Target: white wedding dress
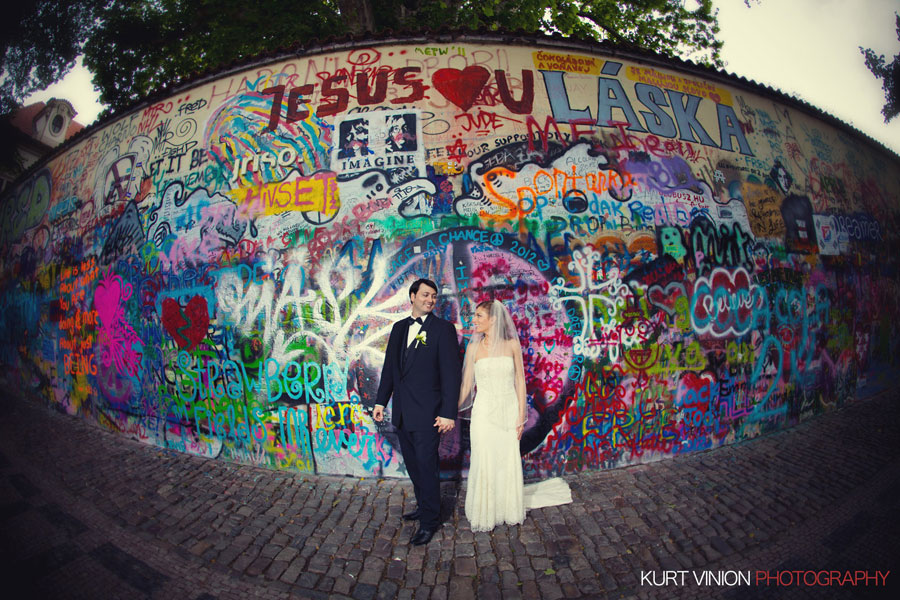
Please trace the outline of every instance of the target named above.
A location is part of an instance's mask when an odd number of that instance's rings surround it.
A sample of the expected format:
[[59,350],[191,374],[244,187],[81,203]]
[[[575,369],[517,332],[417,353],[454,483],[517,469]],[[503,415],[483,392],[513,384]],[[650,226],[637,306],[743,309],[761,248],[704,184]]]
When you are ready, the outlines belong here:
[[571,502],[571,493],[565,481],[558,477],[523,487],[523,474],[517,432],[519,413],[514,381],[514,362],[512,356],[485,357],[477,361],[474,368],[476,394],[471,414],[471,455],[465,506],[465,513],[473,531],[489,531],[499,524],[519,524],[524,521],[527,508],[537,508]]

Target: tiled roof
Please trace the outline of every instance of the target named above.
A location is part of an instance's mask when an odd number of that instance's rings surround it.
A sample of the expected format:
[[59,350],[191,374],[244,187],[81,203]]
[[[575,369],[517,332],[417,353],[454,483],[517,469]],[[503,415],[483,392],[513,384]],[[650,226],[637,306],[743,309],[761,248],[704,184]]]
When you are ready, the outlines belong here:
[[[33,121],[42,110],[46,107],[46,103],[39,101],[12,112],[10,122],[14,127],[29,136],[33,136]],[[66,132],[65,140],[67,141],[85,128],[85,126],[77,122],[73,118],[70,122]]]

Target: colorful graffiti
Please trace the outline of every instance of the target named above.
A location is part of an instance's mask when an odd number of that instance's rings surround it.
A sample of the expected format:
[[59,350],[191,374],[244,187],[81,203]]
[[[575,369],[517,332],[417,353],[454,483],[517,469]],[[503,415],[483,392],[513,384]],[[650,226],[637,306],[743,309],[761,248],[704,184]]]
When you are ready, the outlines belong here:
[[[394,430],[370,416],[390,326],[408,312],[407,286],[426,276],[440,285],[439,314],[457,324],[461,341],[469,336],[475,304],[494,297],[510,308],[525,352],[529,418],[521,449],[529,478],[634,464],[737,442],[783,428],[868,395],[884,377],[896,375],[900,321],[897,224],[900,219],[900,159],[763,89],[676,63],[587,53],[477,42],[421,48],[400,42],[288,57],[180,90],[178,94],[105,123],[52,157],[9,191],[0,208],[0,352],[9,379],[48,405],[149,444],[217,459],[311,473],[403,477],[405,469]],[[449,475],[467,467],[468,429],[462,425],[441,443],[442,466]]]

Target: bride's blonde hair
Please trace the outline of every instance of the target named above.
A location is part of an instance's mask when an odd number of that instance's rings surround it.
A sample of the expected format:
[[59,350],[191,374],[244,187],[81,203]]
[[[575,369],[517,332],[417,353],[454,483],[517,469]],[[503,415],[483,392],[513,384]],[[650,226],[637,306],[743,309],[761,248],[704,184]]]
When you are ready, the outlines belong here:
[[[503,316],[499,312],[504,312],[508,315],[505,307],[499,300],[485,300],[476,305],[476,310],[480,309],[484,309],[488,312],[489,316],[495,319],[495,323],[500,323],[498,318]],[[509,323],[514,327],[498,326],[496,332],[499,336],[491,336],[495,340],[509,340],[518,337],[510,315]]]

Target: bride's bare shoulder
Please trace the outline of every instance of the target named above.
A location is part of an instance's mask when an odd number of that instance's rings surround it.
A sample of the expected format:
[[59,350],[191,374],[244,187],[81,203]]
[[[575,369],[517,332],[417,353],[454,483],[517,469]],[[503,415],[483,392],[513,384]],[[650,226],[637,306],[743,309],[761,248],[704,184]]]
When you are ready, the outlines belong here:
[[513,357],[521,352],[521,348],[519,342],[515,338],[510,340],[505,340],[503,346],[504,354]]

